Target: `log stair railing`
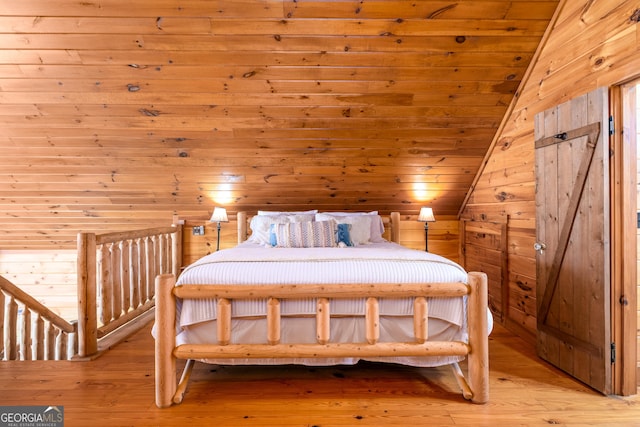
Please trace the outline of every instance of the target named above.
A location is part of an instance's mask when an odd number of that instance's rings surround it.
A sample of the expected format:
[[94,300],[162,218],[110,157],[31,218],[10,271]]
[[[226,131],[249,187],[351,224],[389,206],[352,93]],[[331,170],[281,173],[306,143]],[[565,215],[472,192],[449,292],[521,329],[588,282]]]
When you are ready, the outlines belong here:
[[78,355],[81,359],[94,357],[148,322],[145,321],[152,316],[155,303],[155,276],[166,273],[177,274],[180,267],[182,229],[180,225],[127,232],[120,232],[98,235],[91,233],[78,233]]
[[79,233],[77,250],[78,310],[78,321],[70,322],[62,318],[11,282],[0,276],[0,329],[3,335],[0,344],[0,360],[79,360],[93,358],[147,323],[153,317],[155,304],[155,276],[163,274],[178,274],[182,256],[182,225],[98,235],[92,233]]
[[77,348],[77,323],[68,321],[62,318],[8,280],[0,276],[0,328],[3,333],[3,339],[0,345],[0,355],[2,361],[15,360],[68,360],[75,356]]

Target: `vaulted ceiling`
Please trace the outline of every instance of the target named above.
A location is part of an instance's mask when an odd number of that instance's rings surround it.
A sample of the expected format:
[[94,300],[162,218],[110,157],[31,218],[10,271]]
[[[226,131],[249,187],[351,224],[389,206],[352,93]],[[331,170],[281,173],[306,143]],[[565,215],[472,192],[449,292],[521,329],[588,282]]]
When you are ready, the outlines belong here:
[[74,247],[77,231],[112,231],[170,224],[172,215],[210,214],[214,206],[225,206],[230,213],[266,209],[376,210],[414,215],[427,203],[439,215],[457,215],[558,3],[557,1],[514,0],[412,1],[370,0],[184,0],[23,0],[3,3],[0,17],[0,249]]

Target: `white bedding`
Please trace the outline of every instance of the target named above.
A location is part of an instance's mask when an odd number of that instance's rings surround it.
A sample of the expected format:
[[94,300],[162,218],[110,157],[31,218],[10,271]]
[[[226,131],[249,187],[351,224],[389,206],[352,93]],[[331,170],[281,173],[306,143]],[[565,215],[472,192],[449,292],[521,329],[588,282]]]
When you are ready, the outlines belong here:
[[[394,243],[388,242],[341,248],[272,248],[246,242],[232,249],[222,250],[206,256],[185,269],[178,279],[177,286],[184,284],[260,284],[385,283],[467,282],[467,274],[458,264],[435,254],[409,249]],[[216,342],[216,304],[211,300],[178,300],[177,344]],[[434,298],[429,301],[429,336],[431,340],[467,340],[465,298]],[[283,343],[306,343],[315,338],[315,300],[287,300],[281,302],[281,327]],[[232,343],[266,343],[266,320],[247,318],[266,315],[266,302],[261,299],[243,302],[232,301]],[[364,298],[331,301],[331,314],[347,316],[331,319],[331,339],[335,342],[365,342],[364,309]],[[413,341],[412,298],[386,299],[380,301],[380,341]],[[337,359],[269,359],[233,360],[207,359],[208,363],[233,364],[272,364],[293,363],[311,365],[352,364],[359,360],[352,358]],[[392,362],[416,366],[435,366],[460,361],[461,357],[407,357],[401,358],[374,358],[369,360]],[[286,315],[298,315],[304,317],[296,319]]]
[[[260,359],[256,358],[244,359],[204,359],[203,362],[224,365],[270,365],[297,364],[311,366],[352,365],[361,359],[354,357],[347,358],[278,358]],[[315,318],[281,318],[281,343],[315,343]],[[266,319],[233,319],[232,324],[232,343],[265,344],[267,333]],[[332,318],[330,334],[333,342],[366,342],[366,330],[364,318],[346,317],[348,318]],[[379,322],[380,328],[380,342],[412,342],[414,338],[413,319],[408,317],[382,317]],[[216,321],[209,321],[183,328],[176,338],[176,344],[204,344],[216,342],[217,336]],[[362,360],[392,363],[421,367],[440,366],[464,360],[463,356],[430,356],[428,357],[368,357]],[[429,319],[429,340],[444,341],[468,341],[466,329],[439,319]]]
[[[452,261],[438,255],[406,248],[397,244],[388,242],[341,248],[271,248],[246,242],[233,248],[216,252],[206,256],[185,269],[178,279],[177,286],[184,284],[296,284],[387,283],[467,282],[467,275],[463,268]],[[216,305],[206,300],[186,300],[180,308],[179,324],[183,327],[205,321],[216,319]],[[429,303],[429,315],[461,326],[464,318],[462,298],[439,298]],[[387,299],[380,301],[380,315],[401,316],[412,314],[412,299]],[[266,301],[255,300],[241,303],[232,303],[233,318],[266,315]],[[316,305],[314,300],[289,300],[282,302],[282,315],[315,315]],[[336,315],[364,315],[364,299],[332,301],[331,312]]]

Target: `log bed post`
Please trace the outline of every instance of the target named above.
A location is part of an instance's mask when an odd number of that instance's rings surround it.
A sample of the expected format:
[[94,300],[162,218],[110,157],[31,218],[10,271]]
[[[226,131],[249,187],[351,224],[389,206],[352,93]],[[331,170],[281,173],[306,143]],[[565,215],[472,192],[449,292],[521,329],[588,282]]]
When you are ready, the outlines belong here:
[[175,346],[176,299],[173,293],[173,288],[175,284],[175,276],[170,274],[164,274],[156,277],[156,324],[155,357],[156,405],[160,408],[165,408],[171,406],[177,388],[176,375],[176,359],[173,354]]
[[390,233],[390,241],[400,244],[400,212],[391,212],[389,217],[391,222]]
[[247,213],[243,211],[239,211],[241,212],[237,212],[237,224],[238,240],[238,244],[244,242],[247,238],[248,229],[247,224]]
[[471,288],[471,292],[468,298],[467,307],[468,324],[474,326],[469,331],[469,344],[471,349],[468,358],[468,372],[470,387],[473,394],[471,398],[472,402],[480,404],[486,403],[489,398],[489,383],[488,340],[488,324],[486,308],[488,303],[487,288],[487,274],[478,272],[470,272],[468,275],[468,284]]

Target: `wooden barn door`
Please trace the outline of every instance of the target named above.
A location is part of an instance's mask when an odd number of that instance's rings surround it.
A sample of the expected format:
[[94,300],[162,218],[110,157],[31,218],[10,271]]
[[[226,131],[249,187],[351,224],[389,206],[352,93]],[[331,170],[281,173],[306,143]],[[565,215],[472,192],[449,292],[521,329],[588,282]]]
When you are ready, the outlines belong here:
[[608,119],[608,97],[606,88],[602,88],[536,115],[535,130],[537,253],[537,346],[539,356],[602,393],[609,394],[611,389],[610,263],[609,214]]

